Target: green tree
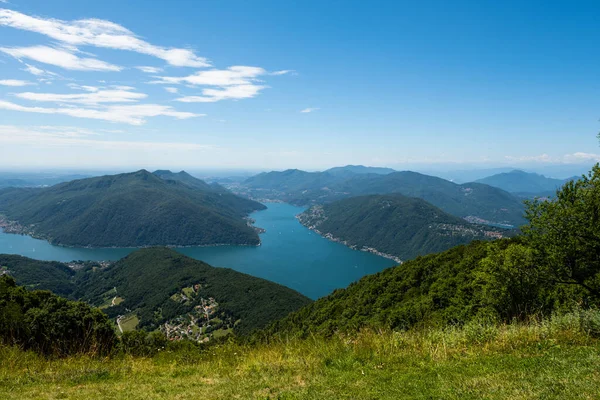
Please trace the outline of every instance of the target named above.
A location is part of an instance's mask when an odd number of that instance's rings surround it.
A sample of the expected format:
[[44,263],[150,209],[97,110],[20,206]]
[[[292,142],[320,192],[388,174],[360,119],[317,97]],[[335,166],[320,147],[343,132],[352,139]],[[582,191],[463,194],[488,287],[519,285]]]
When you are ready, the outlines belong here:
[[600,298],[600,165],[596,164],[588,175],[576,181],[571,181],[558,190],[555,199],[546,201],[536,200],[528,202],[526,213],[529,224],[523,228],[524,234],[532,248],[536,251],[537,259],[542,277],[552,283],[577,285],[586,289],[593,297]]

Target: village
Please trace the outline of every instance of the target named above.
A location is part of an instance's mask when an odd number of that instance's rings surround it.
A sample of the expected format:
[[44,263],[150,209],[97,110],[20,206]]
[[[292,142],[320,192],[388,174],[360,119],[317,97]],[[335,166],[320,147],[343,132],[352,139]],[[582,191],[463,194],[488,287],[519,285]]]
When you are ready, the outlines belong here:
[[184,304],[197,303],[191,311],[165,323],[160,326],[160,331],[164,333],[168,340],[172,341],[185,339],[203,343],[210,341],[213,338],[224,336],[233,332],[234,321],[229,317],[219,313],[219,305],[213,297],[204,298],[199,296],[199,292],[201,288],[201,284],[196,284],[184,289],[180,292],[171,296],[171,300]]

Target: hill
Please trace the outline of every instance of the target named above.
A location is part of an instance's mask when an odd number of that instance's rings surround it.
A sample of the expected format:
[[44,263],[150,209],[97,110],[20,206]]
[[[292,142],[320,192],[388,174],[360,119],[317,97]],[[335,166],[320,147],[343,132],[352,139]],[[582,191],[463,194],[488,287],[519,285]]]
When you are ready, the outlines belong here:
[[9,189],[0,190],[0,213],[10,222],[9,231],[31,234],[59,245],[101,247],[134,247],[158,245],[180,246],[222,244],[256,245],[260,242],[257,234],[244,218],[250,212],[265,208],[262,204],[236,196],[230,192],[204,188],[199,182],[195,187],[177,180],[163,179],[144,170],[138,172],[76,180],[47,188]]
[[325,172],[316,172],[312,173],[296,170],[265,173],[248,179],[244,182],[240,191],[254,198],[279,200],[298,205],[321,204],[354,196],[397,193],[407,196],[421,198],[448,213],[461,218],[469,217],[473,221],[503,224],[518,226],[524,223],[523,213],[524,207],[520,199],[505,191],[485,184],[473,183],[459,185],[443,179],[410,171],[394,172],[387,174],[354,174],[349,177],[344,175],[338,176]]
[[[194,332],[185,332],[184,337],[205,338],[234,331],[242,336],[260,328],[310,303],[309,299],[295,291],[272,282],[224,268],[216,268],[166,248],[151,248],[136,251],[107,267],[102,267],[96,263],[87,263],[82,270],[74,271],[62,263],[37,261],[18,256],[0,255],[0,264],[21,285],[42,289],[56,289],[57,293],[75,300],[83,300],[102,309],[113,319],[123,316],[129,321],[138,321],[137,326],[148,330],[172,328],[184,325]],[[133,322],[131,328],[137,324]]]
[[370,174],[368,173],[377,174],[381,174],[383,175],[391,173],[396,172],[394,169],[381,167],[369,167],[361,165],[346,165],[348,166],[330,168],[324,172],[334,175],[340,176],[344,176],[348,177],[357,174]]
[[577,179],[577,177],[566,179],[560,179],[548,178],[543,175],[534,173],[530,173],[520,170],[513,170],[513,171],[501,173],[477,180],[476,182],[499,188],[508,192],[524,194],[529,193],[543,193],[554,192],[570,180]]
[[48,261],[40,261],[17,255],[0,254],[0,274],[4,273],[14,277],[19,284],[31,289],[38,289],[49,290],[56,294],[66,297],[70,297],[77,289],[73,281],[76,272],[65,264],[60,262]]
[[389,195],[374,195],[354,197],[329,203],[322,206],[314,206],[298,216],[299,221],[304,225],[327,237],[344,243],[355,248],[368,250],[385,255],[398,261],[411,259],[415,257],[445,250],[458,245],[468,243],[474,240],[487,240],[503,236],[501,230],[494,230],[478,225],[471,224],[460,218],[448,214],[421,199],[412,198],[397,194]]

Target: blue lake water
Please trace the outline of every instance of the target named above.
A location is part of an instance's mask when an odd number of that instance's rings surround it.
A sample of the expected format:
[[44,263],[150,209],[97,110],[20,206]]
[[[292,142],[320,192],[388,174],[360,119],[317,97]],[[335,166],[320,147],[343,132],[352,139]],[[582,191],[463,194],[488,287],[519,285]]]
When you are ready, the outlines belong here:
[[[268,209],[252,214],[257,226],[266,229],[266,233],[261,234],[262,245],[258,247],[230,246],[180,248],[176,250],[186,255],[218,267],[225,267],[282,284],[298,291],[314,299],[331,293],[334,289],[344,287],[366,275],[375,273],[394,265],[394,261],[364,252],[353,250],[341,244],[330,241],[302,226],[294,217],[304,209],[287,204],[279,203],[267,203]],[[118,260],[136,249],[129,248],[94,249],[53,246],[44,241],[21,235],[7,234],[0,231],[0,253],[18,254],[36,259],[61,261],[84,260]]]

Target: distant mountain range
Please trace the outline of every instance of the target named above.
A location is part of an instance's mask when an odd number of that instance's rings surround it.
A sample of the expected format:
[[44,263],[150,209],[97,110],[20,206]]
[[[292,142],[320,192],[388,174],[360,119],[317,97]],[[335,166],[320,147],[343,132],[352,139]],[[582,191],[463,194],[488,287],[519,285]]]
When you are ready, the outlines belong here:
[[263,173],[250,178],[234,189],[239,193],[257,199],[285,201],[297,205],[308,205],[321,204],[359,195],[399,193],[407,196],[420,198],[450,214],[462,218],[466,217],[483,222],[503,223],[517,226],[524,223],[523,213],[524,209],[521,200],[507,192],[491,186],[479,183],[471,183],[459,185],[443,179],[410,171],[392,172],[387,174],[355,173],[333,174],[329,172],[309,172],[298,170],[285,170],[287,171]]
[[[215,268],[167,248],[151,248],[137,251],[108,266],[89,261],[77,266],[82,269],[74,270],[63,263],[39,261],[16,255],[0,255],[0,269],[14,277],[18,284],[37,289],[48,289],[67,298],[83,300],[102,309],[115,321],[121,315],[121,321],[128,321],[130,326],[152,330],[160,328],[164,331],[166,326],[179,326],[176,334],[197,338],[226,334],[232,331],[242,335],[263,327],[312,301],[294,290],[266,280],[254,277],[225,268]],[[189,318],[195,318],[195,323],[191,324]],[[197,329],[201,323],[204,329]]]
[[355,248],[373,252],[400,261],[405,261],[419,256],[441,251],[476,240],[488,240],[502,237],[503,230],[486,228],[480,225],[471,224],[460,218],[450,215],[421,199],[408,197],[398,194],[374,195],[354,197],[322,205],[314,206],[298,216],[301,223],[326,237],[341,242]]
[[334,175],[341,176],[350,176],[356,174],[370,174],[368,173],[385,175],[391,173],[396,172],[396,170],[390,168],[378,167],[369,167],[361,165],[349,165],[341,167],[336,167],[329,169],[324,172]]
[[530,173],[520,170],[513,170],[513,171],[501,173],[477,180],[476,182],[496,187],[512,193],[528,193],[533,194],[552,193],[562,186],[567,182],[579,177],[573,177],[566,179],[560,179],[548,178],[543,175],[534,173]]
[[0,190],[0,211],[5,231],[30,234],[60,245],[100,247],[135,247],[159,245],[181,246],[223,244],[256,245],[260,242],[257,232],[244,218],[249,212],[266,208],[262,204],[237,196],[218,185],[210,185],[183,172],[176,174],[166,171],[158,171],[155,175],[144,169],[137,172],[76,180],[45,188],[9,188]]

